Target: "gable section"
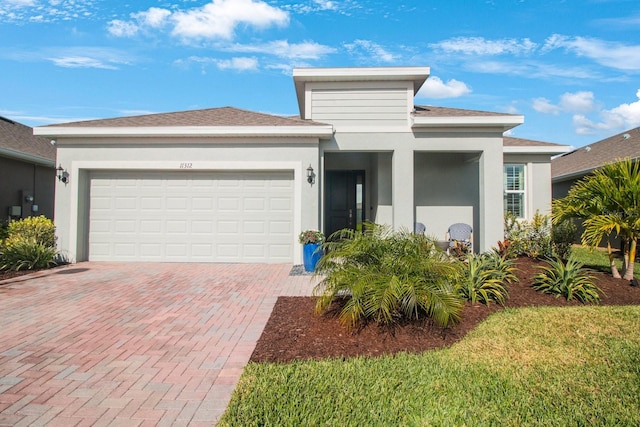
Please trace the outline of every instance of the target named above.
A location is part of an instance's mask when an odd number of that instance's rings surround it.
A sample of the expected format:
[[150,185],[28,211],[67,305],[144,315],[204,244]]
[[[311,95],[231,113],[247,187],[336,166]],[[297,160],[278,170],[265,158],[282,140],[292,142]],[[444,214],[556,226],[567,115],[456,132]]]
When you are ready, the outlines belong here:
[[356,127],[398,127],[407,128],[413,97],[413,89],[408,82],[370,82],[364,83],[344,85],[334,83],[330,85],[324,84],[309,84],[308,110],[311,120],[332,124],[336,130],[343,128]]

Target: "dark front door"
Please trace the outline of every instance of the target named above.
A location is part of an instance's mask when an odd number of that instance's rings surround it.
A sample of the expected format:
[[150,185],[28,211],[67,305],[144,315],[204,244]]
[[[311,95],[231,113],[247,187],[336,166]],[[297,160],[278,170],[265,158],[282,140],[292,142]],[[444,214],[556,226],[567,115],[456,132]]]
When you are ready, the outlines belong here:
[[361,229],[364,218],[364,171],[326,171],[325,178],[326,185],[325,190],[325,234],[329,236],[336,231],[346,228],[357,230]]

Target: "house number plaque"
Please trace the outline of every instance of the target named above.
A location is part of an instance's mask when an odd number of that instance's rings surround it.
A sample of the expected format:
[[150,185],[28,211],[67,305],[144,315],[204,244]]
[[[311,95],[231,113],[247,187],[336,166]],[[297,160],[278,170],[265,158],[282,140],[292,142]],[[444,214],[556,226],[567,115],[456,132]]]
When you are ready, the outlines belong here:
[[192,169],[193,167],[193,163],[189,162],[182,162],[184,163],[180,163],[179,166],[180,169]]

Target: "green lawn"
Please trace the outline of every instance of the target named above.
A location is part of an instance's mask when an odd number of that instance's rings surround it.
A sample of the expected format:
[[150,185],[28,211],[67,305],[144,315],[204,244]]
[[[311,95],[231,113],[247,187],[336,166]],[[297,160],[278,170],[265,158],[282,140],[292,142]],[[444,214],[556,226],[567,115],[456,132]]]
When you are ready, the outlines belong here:
[[[574,246],[572,249],[573,254],[587,267],[609,274],[611,274],[611,269],[607,252],[601,248],[599,249],[593,249],[582,246]],[[634,277],[640,279],[640,263],[636,263],[639,264],[634,269]],[[620,258],[616,258],[616,264],[622,275],[622,261]]]
[[507,309],[494,314],[463,340],[449,349],[427,352],[420,355],[401,354],[393,357],[365,358],[284,364],[248,364],[220,426],[285,426],[316,425],[333,426],[396,425],[423,426],[458,425],[543,426],[576,425],[627,426],[640,424],[640,307],[603,307],[586,306],[566,308]]

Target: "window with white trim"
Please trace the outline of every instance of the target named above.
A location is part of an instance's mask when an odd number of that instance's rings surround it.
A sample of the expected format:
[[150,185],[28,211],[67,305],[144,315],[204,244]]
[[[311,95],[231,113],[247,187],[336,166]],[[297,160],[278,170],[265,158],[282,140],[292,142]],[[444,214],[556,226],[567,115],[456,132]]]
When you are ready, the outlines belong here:
[[525,164],[505,164],[503,176],[504,184],[504,213],[511,212],[518,218],[525,218]]

